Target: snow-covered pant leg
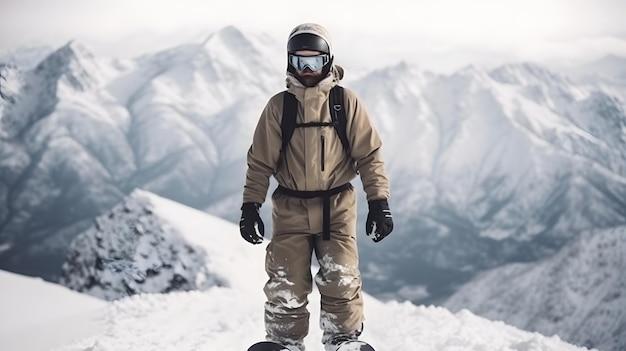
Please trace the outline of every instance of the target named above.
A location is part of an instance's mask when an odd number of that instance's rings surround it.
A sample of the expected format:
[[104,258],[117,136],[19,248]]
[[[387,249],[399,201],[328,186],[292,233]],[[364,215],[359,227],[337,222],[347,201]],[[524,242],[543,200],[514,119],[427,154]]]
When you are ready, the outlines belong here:
[[330,241],[322,241],[320,237],[317,242],[316,253],[320,268],[315,278],[321,297],[320,325],[323,331],[323,338],[322,342],[326,342],[328,338],[338,334],[358,335],[362,329],[363,319],[363,301],[361,289],[362,284],[358,264],[358,256],[356,252],[356,241],[353,237],[337,234],[333,234]]
[[309,330],[309,313],[307,309],[308,297],[312,290],[311,261],[313,246],[313,236],[305,234],[282,234],[274,236],[267,247],[266,262],[266,270],[269,278],[264,288],[267,299],[265,306],[265,325],[268,340],[275,341],[285,345],[295,345],[304,350],[302,343]]
[[323,331],[323,344],[334,335],[343,334],[358,336],[362,329],[364,317],[363,312],[362,283],[359,267],[358,252],[356,232],[356,195],[352,189],[339,194],[334,200],[334,206],[335,212],[332,219],[330,240],[323,240],[321,235],[316,236],[315,243],[316,258],[320,266],[315,281],[321,296],[320,326]]

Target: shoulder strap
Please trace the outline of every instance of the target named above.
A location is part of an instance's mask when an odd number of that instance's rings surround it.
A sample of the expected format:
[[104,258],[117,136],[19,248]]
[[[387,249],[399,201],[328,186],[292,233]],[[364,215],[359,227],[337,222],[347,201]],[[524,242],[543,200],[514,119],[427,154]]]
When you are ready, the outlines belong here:
[[316,123],[296,124],[298,103],[295,96],[287,91],[284,92],[283,109],[281,124],[281,137],[282,141],[280,153],[284,153],[292,137],[296,127],[313,127],[334,125],[337,133],[345,150],[349,153],[351,148],[347,135],[347,121],[346,112],[344,106],[344,88],[338,85],[331,89],[329,105],[332,123]]
[[335,125],[336,131],[341,141],[343,146],[347,153],[350,153],[351,148],[350,143],[347,136],[347,120],[346,113],[344,105],[344,91],[343,87],[337,85],[331,89],[330,98],[330,102],[329,104],[331,116]]
[[294,132],[296,126],[297,110],[297,101],[295,96],[287,91],[285,91],[283,95],[284,97],[283,106],[283,110],[281,124],[281,133],[282,143],[280,152],[283,153],[286,149]]

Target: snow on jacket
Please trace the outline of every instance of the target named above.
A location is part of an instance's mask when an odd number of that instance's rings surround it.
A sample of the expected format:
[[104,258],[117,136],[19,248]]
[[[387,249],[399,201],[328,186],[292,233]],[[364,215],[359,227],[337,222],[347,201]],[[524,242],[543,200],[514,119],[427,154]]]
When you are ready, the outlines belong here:
[[[243,195],[243,202],[264,203],[269,185],[269,177],[273,175],[279,184],[289,189],[304,191],[328,190],[349,182],[359,173],[368,200],[389,198],[389,182],[385,172],[381,149],[382,142],[359,98],[351,90],[344,88],[344,106],[347,118],[347,134],[351,148],[349,158],[333,126],[296,128],[285,151],[284,160],[279,163],[281,144],[281,124],[284,92],[279,93],[270,98],[259,119],[247,157],[248,167]],[[324,122],[332,122],[328,103],[330,90],[343,78],[343,69],[336,65],[329,75],[316,86],[305,88],[295,78],[287,76],[287,90],[296,96],[298,103],[297,123]]]

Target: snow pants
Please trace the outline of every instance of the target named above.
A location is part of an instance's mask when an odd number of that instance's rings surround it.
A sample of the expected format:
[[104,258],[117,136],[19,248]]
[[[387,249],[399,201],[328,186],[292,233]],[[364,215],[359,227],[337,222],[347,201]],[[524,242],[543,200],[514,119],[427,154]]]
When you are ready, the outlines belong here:
[[[307,199],[296,198],[275,192],[272,197],[273,205],[273,236],[267,247],[266,260],[266,271],[269,278],[264,288],[267,299],[265,306],[265,322],[267,339],[287,345],[297,345],[303,350],[302,341],[309,331],[308,295],[312,292],[314,280],[321,296],[320,326],[323,332],[323,343],[335,334],[359,334],[364,321],[360,271],[358,267],[358,254],[356,232],[356,198],[355,189],[351,188],[331,197],[330,234],[329,241],[322,238],[322,202],[319,198]],[[314,279],[312,273],[312,259],[314,253],[319,267]]]

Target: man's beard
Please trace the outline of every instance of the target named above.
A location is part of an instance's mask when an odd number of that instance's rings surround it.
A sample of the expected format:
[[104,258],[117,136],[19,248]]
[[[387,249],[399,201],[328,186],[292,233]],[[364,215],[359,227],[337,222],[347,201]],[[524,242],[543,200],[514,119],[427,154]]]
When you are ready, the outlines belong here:
[[294,74],[298,80],[306,87],[313,87],[317,85],[324,77],[320,74],[316,74],[302,75],[298,73]]

